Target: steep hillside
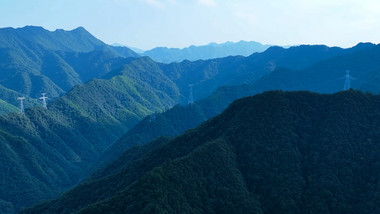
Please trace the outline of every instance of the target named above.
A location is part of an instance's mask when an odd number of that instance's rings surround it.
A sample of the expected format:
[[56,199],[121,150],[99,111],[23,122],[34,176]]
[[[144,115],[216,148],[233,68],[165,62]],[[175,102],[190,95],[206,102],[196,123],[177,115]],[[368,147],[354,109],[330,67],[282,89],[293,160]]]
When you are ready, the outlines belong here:
[[[0,116],[0,200],[1,204],[0,209],[18,210],[23,207],[32,205],[43,199],[49,199],[75,184],[87,174],[90,166],[108,146],[144,117],[154,112],[161,111],[171,107],[177,102],[179,95],[177,88],[160,70],[150,70],[141,75],[131,72],[103,79],[94,79],[83,85],[78,85],[62,97],[49,103],[47,111],[39,106],[26,109],[25,115],[18,113],[13,113]],[[145,63],[140,59],[136,59],[141,67]],[[127,63],[121,70],[130,69]],[[156,84],[150,84],[149,80],[155,80]]]
[[211,43],[207,45],[199,46],[192,46],[181,49],[175,48],[158,47],[151,50],[146,51],[140,54],[142,55],[151,57],[155,61],[164,63],[181,62],[184,60],[194,61],[199,60],[203,60],[212,59],[230,56],[238,56],[236,55],[244,56],[248,56],[256,52],[262,52],[269,48],[269,45],[264,45],[260,43],[251,41],[251,42],[241,41],[236,43],[230,42],[219,44],[215,43]]
[[[360,44],[352,49],[346,50],[344,54],[320,62],[308,68],[301,70],[292,70],[279,68],[261,78],[252,84],[237,86],[225,86],[218,89],[210,96],[197,102],[190,108],[178,107],[163,113],[154,115],[154,120],[150,117],[142,121],[106,150],[104,154],[101,156],[100,163],[107,163],[115,159],[127,149],[132,146],[146,143],[155,138],[161,136],[175,136],[182,133],[186,130],[195,127],[205,120],[218,114],[236,99],[274,89],[289,90],[309,90],[326,93],[332,93],[342,90],[345,79],[340,79],[345,72],[344,68],[355,68],[355,77],[360,77],[353,80],[351,85],[355,88],[376,93],[380,92],[378,81],[375,74],[378,72],[380,57],[378,46],[371,44]],[[309,55],[315,54],[312,50]],[[284,63],[290,63],[290,61],[284,61]]]
[[71,31],[58,30],[54,31],[48,31],[40,27],[29,26],[22,28],[0,28],[0,84],[5,87],[21,93],[26,96],[38,97],[41,92],[46,92],[51,97],[57,97],[71,89],[74,85],[82,83],[94,78],[98,78],[107,71],[102,73],[87,71],[86,75],[76,70],[70,62],[66,61],[64,56],[69,55],[90,55],[84,58],[91,61],[82,61],[81,64],[99,64],[103,63],[96,57],[91,58],[94,54],[93,52],[102,52],[102,59],[109,59],[119,57],[139,57],[136,53],[126,48],[119,49],[117,50],[97,39],[83,28],[80,27]]
[[89,180],[54,200],[23,211],[22,213],[172,213],[180,212],[187,213],[379,213],[378,205],[380,198],[378,193],[379,159],[377,154],[380,149],[379,142],[380,110],[380,96],[350,90],[332,95],[322,95],[305,92],[269,92],[236,101],[220,115],[174,139],[160,139],[142,147],[132,149],[139,154],[130,153],[122,156],[125,160],[116,160],[121,164],[117,170],[110,169],[111,174],[105,174]]
[[0,115],[13,112],[19,112],[20,110],[20,102],[16,99],[19,97],[25,97],[25,100],[23,100],[23,104],[25,108],[32,106],[40,105],[40,103],[38,100],[34,99],[12,90],[6,88],[0,85],[0,92],[1,96],[0,103]]
[[0,100],[0,115],[8,113],[13,112],[19,111],[19,108],[15,107],[15,106],[10,104],[3,100]]
[[122,154],[129,149],[137,145],[143,145],[161,136],[172,137],[181,134],[189,128],[194,128],[207,119],[203,112],[202,107],[197,105],[187,106],[180,106],[178,105],[173,108],[162,113],[156,113],[147,117],[142,120],[103,152],[98,161],[97,160],[92,168],[96,170],[118,158]]
[[99,167],[111,162],[119,157],[124,152],[134,146],[145,144],[160,136],[173,137],[181,134],[187,130],[196,127],[206,120],[222,112],[226,108],[235,100],[242,97],[252,95],[251,88],[249,85],[241,85],[243,86],[229,87],[222,87],[218,89],[216,93],[205,99],[198,101],[192,105],[184,106],[177,105],[177,106],[162,113],[155,113],[147,117],[142,120],[108,148],[101,156],[92,169],[99,169]]

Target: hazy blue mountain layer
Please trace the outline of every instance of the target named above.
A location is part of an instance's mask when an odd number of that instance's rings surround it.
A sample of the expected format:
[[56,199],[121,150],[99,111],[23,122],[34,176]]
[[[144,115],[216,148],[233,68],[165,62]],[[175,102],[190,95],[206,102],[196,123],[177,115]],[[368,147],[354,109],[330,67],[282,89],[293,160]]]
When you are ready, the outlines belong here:
[[292,47],[287,49],[279,47],[272,47],[262,53],[256,53],[246,57],[236,56],[238,57],[230,57],[208,60],[205,61],[201,60],[193,62],[188,61],[184,61],[180,63],[160,64],[160,66],[167,76],[175,82],[183,95],[189,95],[189,84],[194,84],[193,89],[194,99],[197,100],[208,97],[217,89],[222,86],[229,85],[251,84],[265,75],[281,67],[296,70],[304,69],[322,60],[323,60],[354,51],[352,49],[330,48],[326,46],[318,45],[312,46],[304,45],[302,46]]
[[[128,48],[109,46],[97,39],[81,27],[71,31],[56,30],[52,32],[39,27],[30,26],[16,29],[10,28],[0,29],[0,69],[1,73],[0,84],[5,87],[27,96],[38,98],[42,92],[48,93],[48,97],[57,97],[65,93],[75,85],[86,82],[93,78],[100,78],[115,68],[113,63],[123,61],[119,58],[138,57],[139,56]],[[330,48],[323,46],[300,46],[287,49],[277,47],[273,47],[262,53],[258,53],[245,57],[240,56],[194,62],[184,61],[180,63],[158,64],[160,68],[170,79],[176,83],[182,94],[186,96],[189,92],[188,84],[194,84],[194,97],[197,101],[210,95],[219,87],[225,85],[238,85],[246,83],[251,83],[278,67],[285,67],[289,69],[301,69],[309,66],[321,60],[326,59],[345,53],[348,49]],[[217,47],[229,46],[230,44],[223,45],[210,45]],[[7,100],[1,96],[0,99]],[[244,46],[244,41],[240,45]],[[187,99],[182,99],[183,103]]]
[[328,59],[319,62],[304,69],[296,70],[295,69],[281,68],[276,70],[252,84],[252,89],[257,93],[264,91],[276,89],[293,91],[298,90],[306,90],[324,93],[333,93],[344,89],[346,71],[349,70],[351,78],[350,85],[352,88],[371,92],[376,94],[380,92],[380,85],[377,83],[380,82],[380,45],[376,45],[368,43],[364,44],[360,44],[344,54]]
[[151,57],[155,61],[164,63],[179,62],[186,60],[192,61],[219,58],[230,56],[248,56],[254,53],[258,52],[262,52],[269,48],[269,45],[264,45],[260,43],[251,41],[251,42],[241,41],[236,43],[230,42],[219,44],[215,43],[211,43],[207,45],[199,46],[191,46],[181,49],[177,48],[173,48],[159,47],[141,53],[141,55],[147,56]]

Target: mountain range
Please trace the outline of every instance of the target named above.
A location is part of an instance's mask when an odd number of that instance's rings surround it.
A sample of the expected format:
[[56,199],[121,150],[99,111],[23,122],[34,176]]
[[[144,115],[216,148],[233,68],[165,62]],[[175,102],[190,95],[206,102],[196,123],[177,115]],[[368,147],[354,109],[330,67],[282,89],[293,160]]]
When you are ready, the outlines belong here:
[[271,46],[269,45],[264,45],[260,43],[252,41],[249,42],[245,41],[240,41],[235,43],[233,42],[228,42],[220,44],[215,43],[211,43],[207,45],[199,46],[194,46],[194,45],[184,48],[175,48],[159,47],[146,51],[139,53],[144,56],[148,56],[155,61],[163,63],[181,62],[185,60],[193,61],[227,57],[230,56],[248,56],[254,53],[258,52],[262,52]]
[[284,48],[275,46],[268,49],[262,53],[255,53],[247,57],[238,56],[221,58],[208,60],[190,61],[184,61],[180,63],[160,64],[160,67],[166,75],[176,83],[183,95],[189,95],[189,85],[193,84],[193,95],[195,100],[203,99],[209,96],[221,86],[229,86],[245,84],[251,84],[258,80],[262,77],[280,68],[286,68],[294,70],[304,69],[318,62],[354,51],[355,48],[351,49],[345,49],[334,47],[331,48],[323,45],[303,45],[286,49]]
[[268,92],[236,101],[219,115],[180,136],[173,138],[160,138],[148,144],[129,150],[116,162],[120,164],[117,168],[106,167],[80,185],[56,199],[25,210],[21,213],[172,213],[180,212],[189,213],[379,213],[378,166],[379,137],[380,113],[380,96],[349,90],[331,95],[324,95],[307,92]]
[[324,93],[332,93],[342,90],[344,87],[346,72],[348,69],[351,81],[349,85],[353,88],[378,94],[380,90],[378,82],[380,81],[379,77],[380,67],[379,61],[380,59],[380,45],[376,45],[369,43],[361,43],[351,49],[344,54],[329,59],[323,60],[307,68],[298,70],[285,68],[278,69],[253,84],[253,86],[258,92],[275,89],[288,90],[306,90]]
[[[52,32],[44,29],[41,27],[28,26],[21,28],[4,28],[0,29],[0,70],[1,74],[0,81],[1,85],[24,95],[36,98],[43,92],[47,93],[49,97],[53,98],[61,95],[68,91],[75,85],[83,83],[93,78],[98,78],[106,72],[102,67],[106,66],[108,60],[118,57],[137,57],[139,56],[128,48],[114,48],[113,46],[107,45],[93,36],[82,27],[77,28],[71,31],[57,30]],[[92,71],[103,69],[101,73]]]
[[[101,78],[116,67],[112,65],[116,61],[121,61],[117,58],[139,57],[136,53],[125,47],[116,47],[107,45],[94,37],[81,27],[71,31],[58,30],[51,32],[39,27],[28,26],[20,29],[6,28],[0,30],[0,52],[3,51],[3,62],[0,63],[3,80],[0,80],[0,84],[8,89],[18,92],[20,95],[38,98],[43,91],[51,98],[60,96],[69,90],[75,85],[84,83],[93,78]],[[237,85],[245,83],[251,83],[278,67],[284,67],[292,69],[304,68],[314,63],[343,53],[344,49],[334,48],[329,48],[325,46],[301,46],[287,49],[274,47],[262,53],[254,54],[248,57],[237,56],[203,61],[203,60],[193,62],[185,61],[181,63],[157,64],[169,78],[177,84],[180,89],[182,95],[187,96],[189,92],[188,84],[194,84],[194,99],[201,99],[210,95],[219,87],[225,85]],[[16,106],[18,102],[14,99],[10,100],[0,97],[5,101]],[[187,99],[181,99],[182,104]],[[219,47],[228,46],[227,44]]]
[[[324,93],[333,93],[342,90],[344,85],[345,80],[340,77],[345,74],[344,68],[349,69],[361,79],[355,78],[352,82],[351,87],[364,91],[368,91],[376,94],[380,92],[377,82],[376,73],[380,72],[378,63],[380,59],[380,46],[376,45],[363,43],[351,49],[344,51],[344,54],[321,61],[304,69],[298,70],[291,70],[287,68],[279,68],[257,80],[254,83],[234,86],[226,86],[218,88],[212,95],[204,99],[199,100],[192,105],[187,107],[178,106],[163,113],[153,115],[154,119],[150,116],[141,121],[121,138],[110,146],[102,155],[96,166],[109,163],[128,149],[136,145],[144,144],[160,136],[168,136],[172,137],[182,133],[188,129],[193,128],[200,124],[204,121],[220,113],[230,104],[235,100],[243,97],[260,93],[264,91],[277,90],[285,90],[289,91],[306,90]],[[359,70],[353,70],[354,66],[365,64],[367,66],[361,66]],[[332,64],[334,64],[334,69],[330,69]]]
[[[43,91],[51,98],[59,97],[68,91],[75,85],[84,83],[94,78],[101,78],[116,67],[111,65],[120,58],[137,57],[140,56],[127,48],[107,45],[93,36],[82,27],[70,31],[58,30],[51,32],[40,27],[29,26],[17,29],[9,28],[0,29],[0,67],[1,73],[0,84],[4,87],[18,93],[22,96],[38,98]],[[182,95],[188,96],[188,84],[194,84],[194,95],[196,99],[205,98],[220,86],[227,84],[240,84],[254,81],[272,69],[276,66],[281,66],[281,62],[275,65],[269,60],[276,60],[281,61],[281,55],[274,58],[264,58],[268,54],[264,53],[252,58],[260,59],[246,59],[242,57],[232,57],[221,60],[212,60],[192,62],[187,61],[171,64],[158,64],[165,74],[178,84]],[[318,56],[310,60],[316,62],[322,58],[329,58],[330,54],[326,52],[326,56]],[[10,100],[0,97],[5,101],[16,106],[18,102],[14,99]],[[214,47],[228,47],[230,43],[222,45],[210,45]],[[231,73],[235,73],[236,77],[230,81]],[[203,82],[214,79],[205,85]],[[259,61],[252,65],[251,61]],[[259,66],[262,71],[257,71]],[[238,44],[243,45],[244,41]],[[194,77],[188,79],[190,75]],[[311,64],[307,61],[306,65]]]
[[[136,63],[143,69],[145,65],[150,67],[149,61],[144,62],[144,57],[124,62],[119,72],[126,70],[132,71],[122,75],[117,75],[103,79],[94,79],[83,85],[77,85],[63,96],[49,103],[47,111],[39,106],[27,108],[25,114],[15,113],[5,114],[0,117],[0,170],[1,174],[0,185],[0,199],[11,211],[2,213],[12,213],[24,206],[29,206],[43,199],[49,199],[80,181],[86,175],[91,165],[105,148],[144,117],[155,112],[163,111],[171,107],[177,102],[179,94],[175,85],[158,70],[146,72],[137,69],[131,64]],[[154,84],[148,82],[154,80]]]
[[[289,48],[271,47],[265,51],[247,56],[233,56],[215,59],[177,62],[167,64],[156,62],[147,56],[141,57],[128,48],[108,46],[94,37],[84,29],[48,31],[42,28],[29,26],[17,29],[10,28],[0,29],[0,52],[4,58],[0,58],[0,71],[2,80],[0,84],[0,125],[0,213],[12,213],[43,200],[51,199],[82,181],[78,189],[96,180],[106,188],[113,184],[118,188],[103,192],[104,189],[84,190],[94,195],[83,195],[82,199],[72,198],[71,193],[64,194],[65,200],[56,200],[71,211],[86,207],[90,210],[98,204],[92,204],[111,197],[130,182],[137,182],[141,175],[151,170],[151,166],[162,166],[155,160],[158,156],[150,157],[153,162],[140,162],[149,154],[161,148],[174,149],[173,154],[179,149],[165,146],[172,138],[196,126],[220,113],[236,99],[270,90],[308,90],[325,93],[332,93],[342,90],[346,69],[355,78],[350,82],[353,88],[378,93],[379,89],[377,82],[380,56],[379,45],[365,43],[346,49],[335,47],[303,45]],[[109,184],[102,180],[107,176],[120,173],[132,161],[140,164],[132,167],[122,184],[118,184],[119,178],[110,177]],[[43,109],[35,98],[40,97],[40,92],[47,92],[50,98],[47,110]],[[26,97],[26,114],[16,113],[20,95]],[[48,214],[57,205],[52,201],[38,207],[32,212],[39,213],[41,206]],[[189,83],[193,85],[194,104],[187,106],[175,105],[188,103]],[[202,125],[195,130],[208,129],[208,125]],[[190,139],[185,144],[191,144],[195,140]],[[279,93],[278,97],[291,95]],[[313,93],[310,97],[319,97]]]

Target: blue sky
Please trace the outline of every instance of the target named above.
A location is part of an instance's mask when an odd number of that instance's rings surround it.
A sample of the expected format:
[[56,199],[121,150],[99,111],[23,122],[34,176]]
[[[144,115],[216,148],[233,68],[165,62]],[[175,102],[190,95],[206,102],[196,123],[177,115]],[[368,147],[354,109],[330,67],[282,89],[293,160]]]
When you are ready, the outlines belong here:
[[50,30],[60,29],[71,30],[81,25],[98,38],[110,44],[115,42],[144,49],[148,49],[159,46],[176,47],[185,47],[191,45],[200,45],[212,42],[238,41],[242,40],[251,41],[256,41],[267,44],[283,45],[306,44],[326,44],[330,46],[350,47],[359,42],[367,42],[380,43],[380,1],[376,0],[0,0],[0,27],[22,27],[26,25],[38,25]]

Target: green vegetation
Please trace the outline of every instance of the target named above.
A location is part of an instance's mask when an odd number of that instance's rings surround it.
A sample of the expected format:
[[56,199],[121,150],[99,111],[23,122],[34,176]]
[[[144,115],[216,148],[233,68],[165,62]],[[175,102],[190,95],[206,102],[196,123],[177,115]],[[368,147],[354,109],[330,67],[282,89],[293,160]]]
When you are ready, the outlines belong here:
[[268,92],[236,101],[220,115],[174,139],[161,138],[149,144],[137,147],[127,152],[118,160],[117,168],[112,164],[100,171],[92,178],[56,199],[25,210],[21,213],[180,213],[379,213],[378,183],[379,163],[378,157],[380,133],[380,96],[350,90],[331,95],[323,95],[306,92]]
[[[347,50],[348,53],[318,63],[306,69],[295,71],[282,68],[276,69],[271,73],[264,76],[252,84],[236,86],[225,86],[217,89],[212,95],[205,99],[196,102],[193,108],[185,107],[177,107],[161,114],[154,115],[154,120],[150,117],[143,120],[107,149],[93,168],[96,169],[100,166],[110,162],[114,160],[125,151],[135,145],[144,144],[160,136],[176,136],[191,128],[195,127],[205,120],[218,114],[236,99],[273,89],[294,90],[310,90],[327,93],[332,93],[341,90],[344,81],[337,78],[341,77],[345,68],[351,68],[358,65],[367,64],[361,67],[361,72],[357,71],[355,77],[361,77],[352,81],[353,87],[363,88],[366,87],[366,91],[378,92],[378,84],[376,84],[376,74],[378,70],[380,58],[379,47],[371,44],[360,44],[352,49]],[[316,55],[312,50],[309,54],[306,50],[316,48],[321,52],[330,50],[319,47],[303,47],[290,49],[288,51],[294,55],[298,55],[302,50],[306,54]],[[274,52],[281,51],[284,49],[278,48],[272,48],[268,50]],[[320,82],[326,82],[322,86]],[[334,63],[334,67],[330,66]]]
[[12,203],[6,201],[0,200],[0,213],[14,213],[15,211],[13,207]]
[[[3,114],[0,119],[0,200],[5,201],[1,203],[1,209],[7,209],[18,210],[22,207],[29,206],[42,200],[51,198],[75,184],[86,176],[91,165],[107,147],[143,118],[155,112],[160,112],[172,106],[177,102],[179,95],[177,88],[160,70],[150,70],[141,75],[135,75],[130,72],[124,72],[126,75],[118,75],[104,79],[94,79],[85,84],[76,86],[64,96],[53,101],[48,104],[48,110],[38,107],[27,108],[24,115],[20,113]],[[155,80],[156,84],[150,84],[149,80]],[[123,69],[128,69],[129,65],[125,65]],[[138,62],[142,64],[149,62]]]
[[[75,85],[85,82],[93,78],[99,78],[109,70],[103,68],[108,62],[108,60],[120,57],[138,57],[138,55],[127,48],[116,49],[108,45],[97,39],[84,29],[80,27],[71,31],[57,30],[53,32],[48,31],[40,27],[29,26],[16,29],[10,28],[0,28],[0,84],[5,87],[23,94],[25,96],[38,97],[42,91],[48,94],[49,97],[57,97],[63,94],[69,90]],[[78,68],[78,64],[86,64]],[[6,100],[2,95],[1,99]]]
[[[163,113],[153,114],[147,117],[142,120],[103,152],[93,167],[93,171],[96,170],[105,165],[112,162],[129,149],[137,145],[143,145],[161,136],[173,137],[181,134],[188,129],[198,126],[199,124],[207,119],[204,115],[201,108],[197,105],[183,107],[178,105],[173,108]],[[113,163],[117,169],[118,163]]]
[[101,156],[92,168],[95,170],[104,165],[110,163],[117,158],[124,152],[134,146],[145,144],[161,136],[173,137],[181,134],[187,130],[196,127],[206,120],[220,113],[232,103],[233,101],[242,97],[251,95],[250,93],[251,87],[247,85],[241,85],[243,86],[231,87],[224,87],[220,88],[211,96],[205,99],[196,102],[195,104],[187,106],[182,106],[178,105],[171,109],[162,113],[156,113],[147,117],[142,120],[108,148]]
[[[351,51],[350,49],[330,48],[326,46],[310,46],[304,45],[286,49],[279,47],[272,47],[261,53],[256,53],[246,57],[239,56],[208,60],[204,61],[200,60],[192,62],[186,60],[180,63],[160,64],[160,67],[169,78],[176,83],[181,93],[188,96],[189,92],[188,84],[194,84],[194,89],[193,93],[196,100],[202,99],[208,97],[220,87],[225,86],[230,86],[246,84],[251,84],[275,70],[283,67],[296,70],[304,69],[320,61],[332,58],[346,53]],[[186,99],[180,102],[185,103]]]
[[1,114],[5,114],[7,113],[19,111],[20,110],[16,107],[2,100],[0,100],[0,116]]
[[[16,98],[24,96],[22,94],[6,88],[0,85],[0,92],[1,96],[0,103],[0,115],[12,112],[18,112],[20,111],[19,107],[20,103]],[[27,107],[31,106],[38,105],[39,102],[35,99],[26,96],[24,102],[24,106]]]
[[280,68],[265,76],[259,80],[252,84],[251,90],[255,93],[271,90],[286,90],[290,91],[305,90],[322,93],[334,93],[343,89],[344,81],[342,78],[346,73],[344,71],[349,70],[351,75],[355,78],[351,82],[351,87],[358,90],[371,92],[376,94],[380,92],[380,86],[378,83],[380,79],[379,73],[380,69],[380,45],[375,45],[368,43],[362,43],[348,50],[344,54],[328,59],[319,62],[306,68],[298,70],[289,68]]
[[[188,147],[185,153],[177,154],[177,149],[171,147],[173,154],[157,153],[157,149],[164,148],[177,140],[160,138],[152,143],[146,144],[160,136],[174,137],[218,114],[236,99],[271,89],[298,90],[308,90],[331,93],[341,89],[344,80],[336,80],[344,74],[344,70],[350,69],[356,80],[351,83],[353,87],[377,93],[380,89],[378,85],[379,46],[371,44],[360,44],[352,49],[329,48],[325,46],[301,46],[288,49],[273,47],[262,53],[257,53],[247,57],[238,56],[211,60],[165,64],[156,63],[148,57],[134,58],[139,56],[126,48],[108,46],[81,28],[70,31],[59,30],[50,32],[38,27],[26,27],[18,29],[6,28],[0,30],[0,115],[0,180],[0,212],[12,212],[45,199],[50,199],[82,180],[91,172],[108,163],[112,163],[93,174],[85,185],[91,186],[80,200],[67,194],[67,212],[88,206],[103,207],[93,204],[105,200],[120,200],[114,195],[122,190],[127,192],[135,188],[132,183],[138,183],[141,176],[147,176],[156,166],[166,170],[162,163],[167,163],[170,170],[175,168],[171,163],[183,164],[194,161],[192,157],[206,153],[209,149],[228,163],[237,148],[225,136],[212,138],[196,137],[190,141],[196,144]],[[234,198],[241,209],[246,207],[243,203],[251,203],[253,207],[263,202],[252,189],[245,190],[238,182],[251,176],[242,174],[227,182],[235,183],[240,196]],[[164,111],[179,103],[186,102],[189,84],[194,84],[195,105],[184,107],[178,106],[168,111]],[[34,98],[39,97],[41,92],[47,92],[51,100],[47,111],[42,109]],[[190,209],[183,200],[176,204],[188,212],[200,212],[201,206],[192,204]],[[29,107],[23,115],[19,113],[17,99],[20,95],[26,97],[25,106]],[[232,205],[215,204],[214,194],[209,211],[221,206],[224,210],[239,209]],[[216,174],[237,172],[232,165],[224,171],[205,169]],[[195,185],[209,184],[212,176],[200,182],[193,180],[185,181]],[[93,194],[92,182],[96,179],[103,187]],[[174,211],[180,208],[163,205],[158,209]],[[191,198],[197,198],[198,193],[189,193]],[[164,172],[160,177],[166,178],[170,173]],[[118,188],[108,188],[111,183]],[[190,177],[191,172],[182,172]],[[164,180],[159,184],[167,185]],[[106,175],[110,180],[103,180]],[[180,198],[186,197],[175,193]],[[119,184],[121,177],[125,179]],[[189,132],[196,133],[198,129]],[[209,159],[214,164],[215,160]]]

